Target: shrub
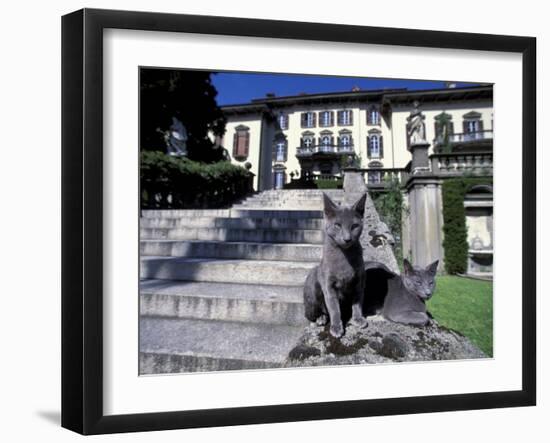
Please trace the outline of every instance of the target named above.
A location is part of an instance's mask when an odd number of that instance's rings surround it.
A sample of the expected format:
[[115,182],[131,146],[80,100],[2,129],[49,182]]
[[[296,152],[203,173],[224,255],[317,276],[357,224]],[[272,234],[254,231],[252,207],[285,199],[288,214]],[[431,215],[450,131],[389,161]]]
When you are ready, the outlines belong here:
[[191,161],[185,158],[172,157],[158,151],[143,151],[141,155],[140,175],[141,191],[141,209],[218,208],[227,207],[252,192],[252,184],[253,174],[241,167],[226,161],[208,164]]
[[477,178],[461,177],[463,178],[450,179],[443,182],[442,189],[443,211],[443,229],[444,235],[443,246],[445,253],[445,268],[448,274],[461,274],[465,273],[467,269],[468,251],[466,217],[464,203],[464,199],[467,192],[474,186],[482,184],[492,184],[492,180],[485,178]]
[[381,218],[387,225],[395,240],[394,253],[399,264],[401,264],[403,259],[402,242],[402,218],[403,212],[407,210],[404,204],[404,199],[399,180],[395,179],[386,180],[386,186],[384,191],[372,192],[370,194],[374,204]]
[[319,180],[315,180],[315,185],[316,183],[318,189],[341,189],[343,185],[343,179],[332,180],[322,179],[317,179]]

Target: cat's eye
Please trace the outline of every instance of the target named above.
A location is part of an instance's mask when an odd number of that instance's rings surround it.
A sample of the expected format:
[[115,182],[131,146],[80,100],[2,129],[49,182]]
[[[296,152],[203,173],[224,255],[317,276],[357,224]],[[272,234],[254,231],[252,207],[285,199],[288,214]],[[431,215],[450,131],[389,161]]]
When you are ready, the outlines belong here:
[[340,229],[341,229],[341,224],[339,223],[335,223],[334,226],[335,228]]
[[353,224],[351,227],[352,230],[358,229],[360,226],[357,224]]

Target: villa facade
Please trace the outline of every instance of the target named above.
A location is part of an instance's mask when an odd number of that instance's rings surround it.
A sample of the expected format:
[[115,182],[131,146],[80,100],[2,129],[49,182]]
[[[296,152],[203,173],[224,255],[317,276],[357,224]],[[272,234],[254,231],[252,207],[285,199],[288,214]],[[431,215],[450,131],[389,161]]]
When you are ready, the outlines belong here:
[[455,152],[474,150],[479,152],[492,151],[493,127],[493,97],[492,86],[413,91],[401,89],[370,91],[355,90],[348,92],[277,97],[271,94],[248,103],[222,107],[227,119],[226,133],[221,143],[228,151],[234,163],[248,164],[255,176],[255,190],[280,189],[293,178],[307,177],[313,180],[341,178],[343,168],[352,156],[356,165],[365,170],[370,185],[380,184],[388,174],[399,174],[406,169],[412,158],[407,146],[406,123],[414,102],[418,101],[425,117],[426,139],[431,143],[429,155],[444,152],[445,147]]

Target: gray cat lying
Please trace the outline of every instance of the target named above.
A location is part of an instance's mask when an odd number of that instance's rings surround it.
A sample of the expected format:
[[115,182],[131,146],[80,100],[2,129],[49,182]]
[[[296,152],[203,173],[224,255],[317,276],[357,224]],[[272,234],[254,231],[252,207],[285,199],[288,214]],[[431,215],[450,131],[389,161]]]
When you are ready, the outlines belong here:
[[323,194],[324,204],[325,236],[321,264],[311,270],[305,282],[304,293],[305,315],[307,319],[320,325],[325,325],[330,319],[330,334],[335,337],[341,337],[344,333],[344,325],[346,318],[342,316],[351,308],[351,321],[360,327],[367,327],[367,322],[362,313],[362,305],[365,287],[365,276],[362,246],[359,241],[363,227],[363,220],[366,198],[366,193],[351,207],[341,207],[335,204],[327,195]]
[[430,317],[425,304],[426,300],[430,299],[435,288],[435,277],[437,270],[438,260],[424,268],[414,267],[405,258],[404,263],[404,272],[401,276],[393,273],[380,263],[370,262],[366,263],[366,278],[369,289],[369,298],[365,304],[365,310],[368,316],[379,312],[389,321],[420,326],[430,323]]

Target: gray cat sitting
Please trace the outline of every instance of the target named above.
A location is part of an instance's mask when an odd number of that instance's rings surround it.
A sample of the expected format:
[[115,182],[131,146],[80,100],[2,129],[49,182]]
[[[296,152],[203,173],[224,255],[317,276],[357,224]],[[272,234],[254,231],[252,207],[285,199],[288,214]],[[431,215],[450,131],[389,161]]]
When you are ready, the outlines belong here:
[[369,287],[369,298],[365,304],[365,310],[368,315],[380,313],[387,319],[394,322],[420,326],[428,324],[431,318],[427,310],[425,302],[432,297],[435,286],[435,277],[437,270],[438,260],[424,268],[412,266],[409,261],[404,259],[404,274],[398,275],[393,273],[380,263],[370,262],[366,263],[366,277]]
[[320,325],[325,325],[330,320],[330,334],[337,338],[343,336],[345,319],[342,314],[351,310],[351,321],[359,327],[367,327],[367,322],[362,311],[362,306],[365,288],[365,276],[362,246],[359,241],[363,227],[363,216],[365,208],[366,194],[350,207],[336,205],[327,195],[323,194],[324,206],[325,236],[321,263],[310,271],[305,282],[304,293],[305,315],[307,319]]

